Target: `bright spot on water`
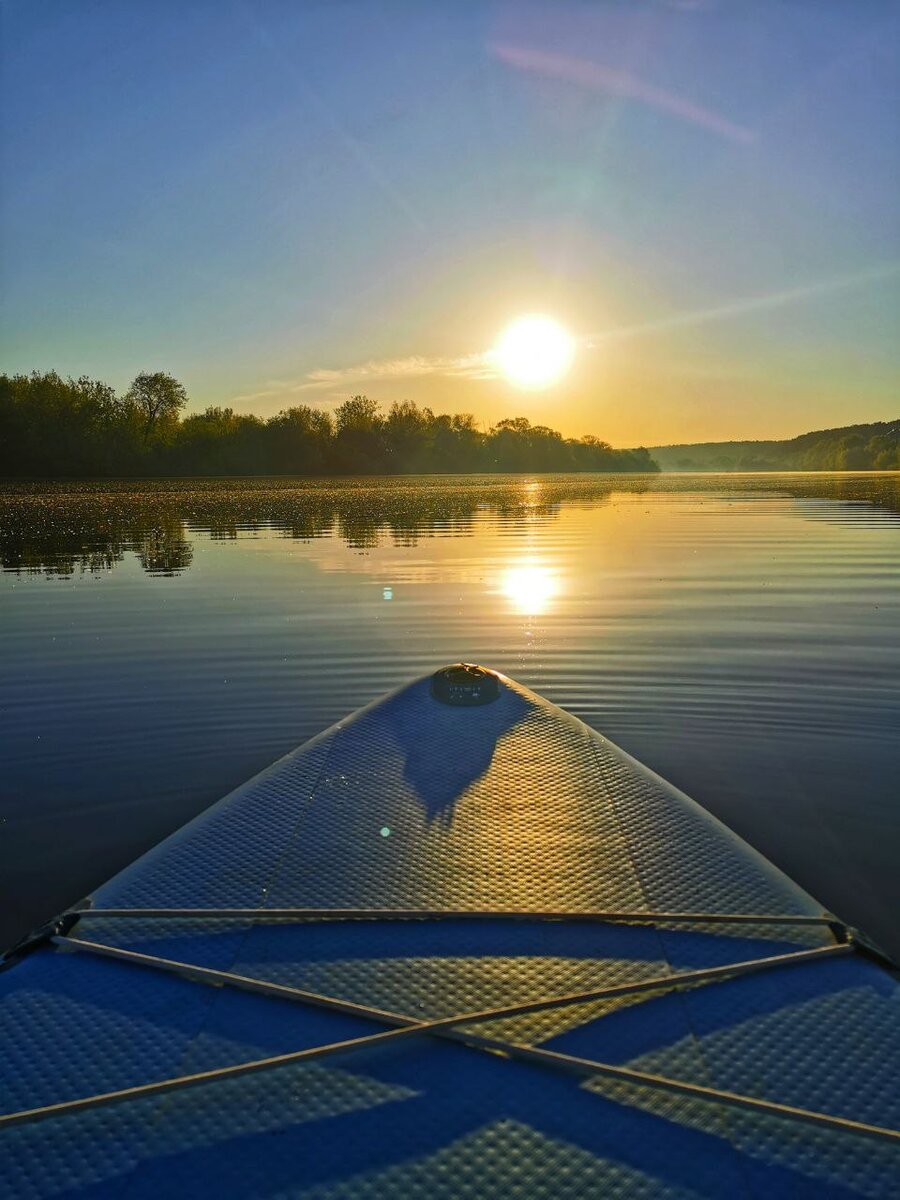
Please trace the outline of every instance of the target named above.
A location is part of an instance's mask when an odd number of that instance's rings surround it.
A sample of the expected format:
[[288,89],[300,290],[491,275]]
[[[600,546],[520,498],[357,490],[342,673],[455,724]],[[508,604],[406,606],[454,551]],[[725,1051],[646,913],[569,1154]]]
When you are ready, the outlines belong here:
[[536,562],[525,562],[511,567],[504,573],[501,590],[511,601],[515,611],[528,615],[539,615],[546,611],[552,599],[558,594],[560,587],[558,576],[551,568]]

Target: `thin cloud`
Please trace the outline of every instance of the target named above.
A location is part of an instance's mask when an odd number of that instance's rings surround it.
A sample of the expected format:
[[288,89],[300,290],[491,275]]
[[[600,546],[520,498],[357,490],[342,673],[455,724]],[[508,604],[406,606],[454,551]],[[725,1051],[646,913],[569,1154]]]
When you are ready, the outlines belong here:
[[614,328],[587,337],[583,343],[588,347],[595,347],[608,341],[735,318],[757,311],[763,311],[888,279],[900,274],[900,261],[894,260],[875,267],[757,296],[741,298],[724,302],[718,306],[681,312],[658,320]]
[[351,367],[335,369],[319,369],[309,372],[300,387],[309,389],[329,384],[359,381],[374,378],[397,378],[439,375],[450,377],[488,378],[493,375],[486,354],[472,354],[456,358],[416,355],[404,358],[373,361]]
[[262,390],[235,397],[233,402],[248,402],[280,395],[290,395],[364,383],[369,380],[416,378],[431,376],[483,380],[496,378],[487,353],[480,353],[457,357],[415,355],[397,359],[373,360],[353,366],[338,368],[317,368],[294,380],[269,382]]
[[501,61],[517,69],[568,82],[592,91],[636,100],[658,110],[703,128],[735,142],[748,144],[756,141],[757,135],[753,130],[729,120],[717,113],[645,82],[628,71],[607,67],[587,60],[531,48],[496,43],[491,48],[492,54]]

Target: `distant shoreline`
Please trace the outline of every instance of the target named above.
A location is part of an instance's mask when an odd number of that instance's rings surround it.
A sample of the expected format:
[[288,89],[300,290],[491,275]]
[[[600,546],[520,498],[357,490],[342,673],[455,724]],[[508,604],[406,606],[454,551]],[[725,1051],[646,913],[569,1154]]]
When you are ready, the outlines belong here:
[[685,443],[649,447],[648,451],[664,473],[727,472],[766,472],[790,470],[811,471],[900,470],[900,418],[891,421],[860,424],[805,433],[791,439]]

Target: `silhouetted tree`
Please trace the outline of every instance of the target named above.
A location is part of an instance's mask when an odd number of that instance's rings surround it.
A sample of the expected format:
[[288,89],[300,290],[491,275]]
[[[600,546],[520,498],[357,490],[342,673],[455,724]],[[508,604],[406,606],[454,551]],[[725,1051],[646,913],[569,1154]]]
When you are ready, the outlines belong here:
[[486,436],[479,431],[473,414],[462,414],[448,415],[442,414],[434,418],[432,437],[432,461],[434,470],[451,472],[480,470],[486,467]]
[[271,469],[276,472],[303,474],[322,474],[329,468],[329,455],[334,434],[333,421],[329,414],[302,404],[280,412],[266,423],[267,442]]
[[187,394],[182,384],[172,376],[164,372],[148,373],[144,372],[136,376],[124,398],[126,404],[133,404],[143,419],[143,436],[146,443],[155,432],[170,430],[177,421],[180,410],[187,404]]
[[0,376],[0,473],[8,475],[44,475],[58,473],[77,475],[103,474],[120,469],[128,460],[127,427],[113,389],[104,383],[86,378],[64,380],[54,371],[44,373],[34,372],[29,376]]
[[416,404],[408,401],[394,402],[383,425],[383,436],[388,469],[394,472],[414,473],[428,470],[431,466],[434,440],[434,415],[430,408],[420,409]]
[[353,473],[378,473],[385,468],[383,433],[384,422],[381,417],[378,403],[364,395],[355,395],[336,408],[335,460],[338,470]]
[[266,473],[269,469],[266,444],[266,425],[259,417],[236,413],[230,408],[211,406],[202,413],[189,416],[178,427],[174,437],[172,453],[185,473],[212,474],[220,475]]
[[[484,471],[654,471],[656,467],[645,450],[619,451],[594,436],[566,440],[555,430],[520,417],[503,420],[485,434],[471,414],[439,415],[408,400],[394,402],[384,417],[376,401],[359,394],[342,403],[333,416],[303,404],[283,411],[267,420],[215,405],[181,418],[186,396],[182,384],[166,373],[140,374],[121,398],[101,380],[63,378],[54,372],[0,377],[0,475],[15,476],[233,475],[288,473],[305,475],[341,472],[355,474]],[[866,452],[888,463],[895,443],[886,435],[883,444],[868,443]],[[365,512],[353,519],[363,531]],[[361,531],[360,544],[370,535]]]

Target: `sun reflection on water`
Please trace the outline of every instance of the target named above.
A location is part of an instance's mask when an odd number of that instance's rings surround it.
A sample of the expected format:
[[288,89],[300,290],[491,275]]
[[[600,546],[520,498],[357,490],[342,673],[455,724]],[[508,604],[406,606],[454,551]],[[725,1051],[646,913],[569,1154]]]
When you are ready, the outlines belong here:
[[502,578],[501,591],[511,601],[514,611],[527,615],[540,615],[545,613],[560,590],[560,583],[558,575],[552,568],[536,560],[525,560],[508,568]]

